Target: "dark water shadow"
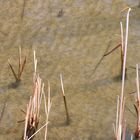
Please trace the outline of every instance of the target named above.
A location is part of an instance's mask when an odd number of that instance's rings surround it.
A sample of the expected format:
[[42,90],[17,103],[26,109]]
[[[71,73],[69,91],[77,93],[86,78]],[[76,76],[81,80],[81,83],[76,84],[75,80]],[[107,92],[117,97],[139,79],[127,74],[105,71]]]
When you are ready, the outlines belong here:
[[12,83],[11,82],[8,86],[8,90],[9,89],[13,88],[14,89],[18,88],[21,84],[21,81],[17,80],[19,81],[16,81]]
[[119,75],[112,77],[112,80],[115,82],[121,82],[122,78],[122,75],[120,73]]
[[50,128],[57,127],[57,128],[60,127],[69,127],[72,122],[70,118],[69,122],[68,123],[65,119],[64,122],[60,121],[62,122],[57,122],[53,123],[49,126]]

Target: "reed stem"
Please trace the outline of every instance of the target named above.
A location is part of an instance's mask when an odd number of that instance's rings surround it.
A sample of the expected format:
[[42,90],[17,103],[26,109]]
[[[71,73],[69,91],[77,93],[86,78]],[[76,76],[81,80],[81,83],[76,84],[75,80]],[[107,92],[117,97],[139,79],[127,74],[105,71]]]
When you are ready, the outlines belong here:
[[71,123],[70,122],[70,119],[67,105],[66,96],[65,97],[64,87],[62,75],[60,73],[60,78],[61,84],[62,94],[64,103],[66,114],[67,124]]

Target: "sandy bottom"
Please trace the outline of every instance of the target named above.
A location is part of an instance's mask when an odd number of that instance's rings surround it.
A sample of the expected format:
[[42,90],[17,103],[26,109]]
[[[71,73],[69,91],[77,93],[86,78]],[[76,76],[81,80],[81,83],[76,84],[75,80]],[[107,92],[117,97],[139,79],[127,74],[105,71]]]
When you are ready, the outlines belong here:
[[[110,15],[99,12],[98,13],[99,3],[95,13],[93,11],[92,4],[89,8],[81,6],[77,12],[75,7],[71,8],[72,3],[68,2],[63,5],[64,13],[57,15],[57,13],[60,8],[54,9],[50,18],[43,22],[33,17],[31,22],[27,12],[23,24],[23,28],[20,33],[18,31],[19,27],[14,24],[12,29],[8,32],[9,27],[5,25],[7,30],[8,35],[7,39],[1,35],[0,58],[0,136],[0,140],[10,140],[8,139],[18,140],[22,137],[24,129],[24,122],[18,123],[19,120],[24,120],[25,115],[21,110],[25,110],[30,97],[32,94],[33,59],[33,50],[35,49],[37,53],[38,65],[38,71],[45,85],[45,89],[47,94],[47,80],[49,80],[51,84],[51,96],[53,100],[49,121],[48,130],[48,140],[110,140],[114,139],[113,124],[115,122],[116,106],[117,95],[120,95],[121,83],[119,76],[120,74],[120,51],[119,49],[110,55],[105,57],[103,55],[120,43],[119,16],[114,16],[115,14]],[[126,106],[125,111],[125,115],[128,131],[133,132],[135,131],[136,119],[136,115],[133,104],[135,103],[134,97],[136,89],[135,80],[135,64],[140,62],[140,51],[139,47],[140,41],[140,32],[139,27],[140,25],[139,8],[134,8],[130,18],[129,44],[128,48],[127,71],[127,78],[125,88]],[[22,76],[22,80],[20,86],[16,88],[12,88],[10,84],[14,82],[14,78],[8,65],[7,61],[10,57],[15,70],[17,67],[18,47],[21,42],[22,46],[22,55],[27,57],[27,61],[25,69]],[[60,81],[59,76],[60,72],[63,76],[65,92],[67,100],[70,117],[70,125],[66,125],[66,121],[65,110],[61,93]],[[42,104],[39,128],[45,123],[45,117],[44,109]],[[44,139],[44,129],[33,139],[40,140]],[[51,8],[54,8],[58,3],[54,3]],[[28,3],[27,10],[29,10],[30,6]],[[75,1],[74,6],[78,5]],[[29,19],[29,25],[27,24]]]

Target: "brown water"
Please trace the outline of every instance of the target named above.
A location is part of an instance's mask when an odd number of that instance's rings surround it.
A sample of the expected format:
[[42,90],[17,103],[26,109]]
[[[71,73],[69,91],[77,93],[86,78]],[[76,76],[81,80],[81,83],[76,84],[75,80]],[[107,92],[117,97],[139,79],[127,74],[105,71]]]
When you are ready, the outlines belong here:
[[[113,126],[114,121],[115,123],[116,104],[117,95],[120,95],[120,91],[121,83],[118,77],[120,73],[120,58],[119,49],[109,56],[103,57],[104,53],[110,50],[116,46],[120,41],[120,29],[119,25],[120,17],[120,11],[128,4],[133,7],[130,18],[129,43],[127,65],[128,68],[125,92],[126,102],[126,108],[125,117],[129,131],[134,132],[135,129],[136,119],[135,111],[133,106],[134,102],[134,94],[129,94],[136,90],[135,81],[135,69],[130,68],[140,61],[140,53],[139,44],[140,32],[139,28],[140,22],[140,10],[138,0],[122,2],[118,0],[60,0],[49,1],[44,0],[32,1],[30,0],[25,2],[16,0],[12,1],[0,1],[0,68],[0,111],[3,112],[0,118],[0,140],[7,140],[11,139],[15,140],[19,140],[22,136],[24,128],[24,123],[18,123],[16,122],[24,119],[25,115],[21,110],[26,110],[26,106],[32,93],[33,58],[33,50],[35,49],[37,53],[38,65],[38,71],[47,88],[47,80],[50,80],[51,84],[51,93],[53,100],[50,117],[50,122],[48,128],[48,140],[110,140],[114,139]],[[24,73],[23,72],[21,85],[15,89],[10,86],[14,79],[7,62],[10,57],[13,65],[17,68],[18,47],[22,45],[22,54],[27,56],[27,61]],[[63,74],[64,84],[71,121],[69,126],[65,125],[65,113],[63,101],[61,94],[59,75],[61,73]],[[39,128],[45,123],[44,116],[44,112],[42,107]],[[40,140],[44,139],[44,129],[35,138],[35,140]]]

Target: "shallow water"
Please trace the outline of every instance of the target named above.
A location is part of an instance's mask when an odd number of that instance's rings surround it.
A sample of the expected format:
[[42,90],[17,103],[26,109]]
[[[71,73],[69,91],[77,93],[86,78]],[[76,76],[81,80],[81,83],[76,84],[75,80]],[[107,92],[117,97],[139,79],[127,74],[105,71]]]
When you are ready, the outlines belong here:
[[[24,129],[24,123],[17,123],[17,121],[24,120],[25,115],[21,110],[26,110],[26,106],[32,93],[33,59],[33,50],[35,49],[37,53],[38,65],[38,71],[45,84],[47,92],[47,80],[49,80],[51,84],[51,95],[53,100],[50,117],[50,122],[48,128],[48,140],[112,140],[114,136],[113,128],[112,124],[115,122],[116,104],[117,95],[120,95],[120,90],[121,84],[118,77],[120,73],[120,59],[119,50],[106,57],[102,57],[105,53],[115,47],[120,41],[120,26],[119,28],[120,15],[119,11],[124,8],[127,4],[131,4],[133,8],[130,18],[129,43],[127,65],[128,69],[125,92],[126,102],[126,110],[125,114],[128,130],[134,133],[136,121],[136,114],[133,106],[134,102],[134,94],[129,94],[136,90],[135,81],[135,70],[130,67],[140,62],[139,40],[140,36],[139,26],[140,20],[140,9],[137,1],[128,1],[122,2],[118,0],[90,0],[86,1],[82,0],[63,0],[47,1],[43,0],[33,1],[19,1],[15,0],[15,2],[11,1],[0,1],[0,7],[1,11],[0,18],[0,68],[0,109],[1,113],[0,118],[0,140],[7,140],[11,139],[18,140],[22,137]],[[18,46],[22,46],[22,55],[27,57],[27,61],[25,69],[22,76],[22,80],[20,86],[16,88],[11,88],[10,84],[14,82],[14,78],[9,68],[7,60],[10,58],[13,65],[17,69]],[[70,125],[65,125],[65,113],[63,101],[61,93],[59,74],[63,74],[65,92],[66,94],[70,116]],[[44,112],[42,107],[39,128],[45,123],[44,116]],[[44,139],[44,131],[41,131],[35,138],[35,140]]]

